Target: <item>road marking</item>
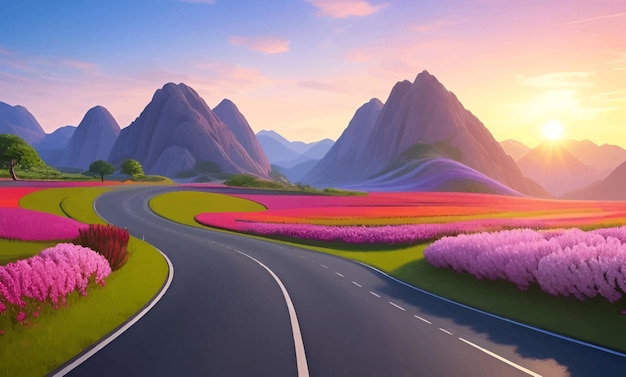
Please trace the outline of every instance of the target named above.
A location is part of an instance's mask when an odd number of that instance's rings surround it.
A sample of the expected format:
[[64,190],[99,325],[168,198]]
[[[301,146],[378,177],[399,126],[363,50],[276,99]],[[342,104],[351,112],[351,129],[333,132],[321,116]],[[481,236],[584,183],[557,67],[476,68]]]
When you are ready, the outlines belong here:
[[403,311],[407,311],[404,308],[390,301],[388,303],[397,308]]
[[338,272],[335,272],[335,274],[343,278],[344,276],[344,275]]
[[315,263],[317,262],[313,259],[311,259],[311,262]]
[[255,258],[237,249],[232,250],[249,258],[257,263],[269,272],[279,286],[283,294],[288,307],[294,341],[297,363],[298,377],[309,377],[309,371],[305,351],[300,328],[293,303],[283,283],[271,269]]
[[326,265],[320,264],[320,266],[327,269],[328,267]]
[[488,350],[462,338],[458,339],[473,347],[511,366],[534,377],[542,377],[542,375],[536,373],[513,362]]
[[368,292],[376,297],[380,298],[381,296],[371,291]]
[[[172,263],[166,255],[157,248],[154,248],[159,251],[166,261],[169,269],[168,277],[158,294],[144,309],[128,321],[119,329],[105,339],[98,343],[93,347],[60,370],[52,375],[54,377],[59,377],[64,376],[80,365],[121,335],[148,313],[160,300],[169,288],[172,282],[174,274],[174,268]],[[100,218],[104,218],[96,212]]]
[[441,330],[443,332],[449,334],[447,335],[451,335],[453,334],[445,329],[441,328],[438,329]]
[[358,287],[362,287],[360,284],[354,281],[351,282]]
[[429,324],[431,324],[433,323],[419,316],[415,315],[414,316],[414,317],[420,320]]

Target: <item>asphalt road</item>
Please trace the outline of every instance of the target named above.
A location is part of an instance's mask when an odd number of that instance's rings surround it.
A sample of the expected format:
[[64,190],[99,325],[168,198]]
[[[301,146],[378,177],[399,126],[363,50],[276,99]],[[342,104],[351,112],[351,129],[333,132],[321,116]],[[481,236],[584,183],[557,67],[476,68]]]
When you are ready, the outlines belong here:
[[96,202],[97,211],[109,222],[127,228],[134,236],[143,237],[167,255],[173,264],[175,273],[171,286],[159,302],[131,328],[71,372],[69,376],[306,376],[297,368],[293,324],[283,292],[271,273],[279,279],[293,304],[302,339],[308,375],[321,377],[348,376],[618,376],[626,375],[626,358],[567,341],[482,314],[420,292],[355,262],[320,253],[234,235],[175,224],[150,212],[146,205],[149,197],[172,188],[127,188],[105,195]]

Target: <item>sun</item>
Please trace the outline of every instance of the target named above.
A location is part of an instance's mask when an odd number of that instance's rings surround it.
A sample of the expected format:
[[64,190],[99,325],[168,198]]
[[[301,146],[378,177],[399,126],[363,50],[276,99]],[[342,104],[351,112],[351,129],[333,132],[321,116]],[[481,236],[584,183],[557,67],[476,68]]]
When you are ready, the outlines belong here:
[[543,130],[542,128],[543,136],[547,139],[553,141],[557,141],[562,139],[564,135],[564,126],[559,121],[553,120],[543,125]]

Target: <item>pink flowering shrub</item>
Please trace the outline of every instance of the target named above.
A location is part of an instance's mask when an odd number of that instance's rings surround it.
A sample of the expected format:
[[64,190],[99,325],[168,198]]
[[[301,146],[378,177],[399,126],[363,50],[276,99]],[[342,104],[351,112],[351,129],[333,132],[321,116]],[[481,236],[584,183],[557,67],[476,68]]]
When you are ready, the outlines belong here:
[[79,230],[87,228],[89,226],[75,220],[51,214],[20,208],[0,208],[0,238],[13,239],[29,241],[69,240],[78,236]]
[[611,302],[619,300],[626,291],[626,227],[620,227],[583,232],[579,229],[540,231],[525,229],[509,230],[492,233],[483,233],[441,238],[424,250],[424,255],[429,264],[439,268],[452,268],[458,272],[467,272],[479,279],[485,278],[493,280],[498,279],[511,281],[522,290],[526,290],[533,283],[538,283],[542,290],[553,295],[574,296],[581,300],[599,295]]
[[39,315],[38,308],[30,310],[34,306],[39,307],[42,303],[50,304],[57,310],[61,304],[66,304],[66,299],[72,292],[77,291],[83,296],[87,294],[87,287],[92,280],[99,285],[104,286],[106,277],[110,275],[111,269],[107,261],[103,256],[88,248],[68,243],[61,243],[51,248],[45,249],[38,255],[0,267],[0,322],[7,313],[12,314],[17,322],[25,323],[29,310],[34,318]]

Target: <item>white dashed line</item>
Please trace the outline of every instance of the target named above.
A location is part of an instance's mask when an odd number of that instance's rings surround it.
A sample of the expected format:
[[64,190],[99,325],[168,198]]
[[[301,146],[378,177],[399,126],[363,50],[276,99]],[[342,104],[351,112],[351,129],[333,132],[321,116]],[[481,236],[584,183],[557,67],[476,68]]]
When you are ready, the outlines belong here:
[[414,317],[420,320],[429,324],[431,324],[433,323],[419,316],[415,315],[414,316]]
[[382,297],[381,296],[375,293],[376,292],[369,291],[369,293],[378,298]]
[[473,347],[499,360],[513,367],[534,377],[542,377],[541,375],[536,373],[517,364],[507,359],[492,352],[473,343],[462,338],[458,339]]
[[344,275],[338,272],[335,272],[335,274],[343,278],[344,276]]
[[407,311],[404,308],[390,301],[388,303],[397,308],[403,311]]
[[358,287],[362,287],[360,284],[354,281],[351,282]]
[[445,329],[441,328],[438,329],[441,330],[443,332],[449,334],[447,335],[451,335],[453,334]]
[[328,269],[328,267],[326,265],[320,264],[321,267]]

